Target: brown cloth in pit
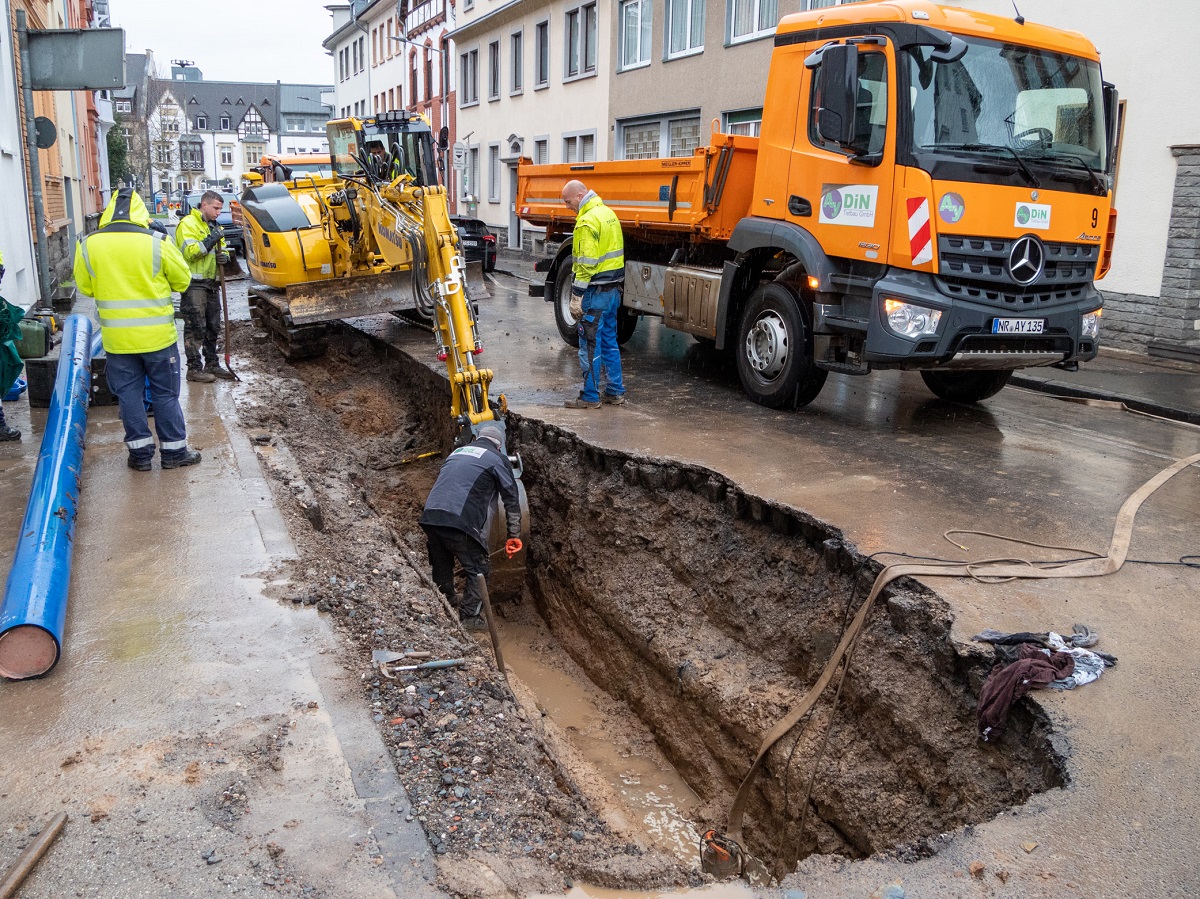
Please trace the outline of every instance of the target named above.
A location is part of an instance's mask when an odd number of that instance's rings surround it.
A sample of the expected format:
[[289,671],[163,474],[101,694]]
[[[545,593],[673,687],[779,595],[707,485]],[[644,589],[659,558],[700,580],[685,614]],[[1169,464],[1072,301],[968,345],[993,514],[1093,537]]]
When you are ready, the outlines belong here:
[[995,741],[1001,736],[1011,705],[1032,690],[1045,687],[1055,680],[1072,676],[1075,665],[1074,659],[1069,653],[1057,652],[1049,654],[1034,644],[1021,644],[1019,660],[1007,666],[993,668],[982,688],[977,710],[979,731],[984,741]]

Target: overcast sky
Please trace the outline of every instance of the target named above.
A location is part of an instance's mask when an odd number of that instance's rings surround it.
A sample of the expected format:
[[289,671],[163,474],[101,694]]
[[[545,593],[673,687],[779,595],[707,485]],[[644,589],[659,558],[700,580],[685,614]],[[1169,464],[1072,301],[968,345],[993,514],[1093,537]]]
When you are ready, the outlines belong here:
[[308,83],[333,83],[333,62],[320,44],[332,31],[330,13],[324,8],[330,0],[133,0],[110,0],[110,11],[114,26],[126,30],[126,52],[139,53],[151,49],[163,75],[169,78],[171,59],[185,59],[194,62],[203,73],[205,80]]

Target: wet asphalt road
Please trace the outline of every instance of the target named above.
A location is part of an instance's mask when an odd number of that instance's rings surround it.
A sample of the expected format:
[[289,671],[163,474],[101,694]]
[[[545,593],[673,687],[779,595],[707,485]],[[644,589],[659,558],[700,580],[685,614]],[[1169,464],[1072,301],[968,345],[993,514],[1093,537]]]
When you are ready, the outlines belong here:
[[[942,537],[951,527],[1005,534],[1042,543],[1107,551],[1117,510],[1126,496],[1174,460],[1200,452],[1200,429],[1111,410],[1069,404],[1043,394],[1010,387],[977,407],[948,404],[931,396],[917,374],[883,373],[864,378],[831,375],[818,401],[800,411],[771,411],[748,402],[727,359],[646,319],[622,353],[628,405],[581,412],[561,407],[579,387],[577,356],[558,336],[549,303],[527,296],[526,281],[500,273],[480,316],[485,363],[497,370],[492,392],[504,391],[514,412],[560,425],[599,445],[701,464],[735,479],[750,493],[792,505],[834,525],[863,553],[900,552],[956,559],[1031,556],[1035,551],[981,537],[958,538],[971,549],[964,554]],[[1200,751],[1193,724],[1200,709],[1200,628],[1193,611],[1200,596],[1200,571],[1194,568],[1129,564],[1109,578],[988,585],[963,579],[930,581],[954,610],[953,639],[964,641],[980,630],[1067,630],[1078,621],[1101,631],[1100,647],[1121,659],[1098,683],[1067,693],[1038,693],[1068,754],[1072,785],[1036,798],[1001,818],[955,835],[935,857],[917,863],[808,861],[787,883],[812,895],[862,896],[897,877],[917,896],[981,895],[986,887],[1025,897],[1065,887],[1089,896],[1184,896],[1200,889],[1200,864],[1195,857]],[[1197,551],[1200,470],[1193,466],[1155,493],[1140,511],[1129,558],[1170,562]],[[397,322],[375,319],[367,326],[436,368],[431,338]],[[973,860],[1011,874],[1006,886],[987,872],[982,885],[964,873]]]

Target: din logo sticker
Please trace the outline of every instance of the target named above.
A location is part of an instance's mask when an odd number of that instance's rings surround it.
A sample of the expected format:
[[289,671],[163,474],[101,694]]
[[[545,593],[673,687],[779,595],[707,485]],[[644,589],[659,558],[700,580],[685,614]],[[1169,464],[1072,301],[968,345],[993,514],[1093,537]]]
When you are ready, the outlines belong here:
[[1046,204],[1018,203],[1015,209],[1014,223],[1015,227],[1041,230],[1049,230],[1051,220],[1051,206]]
[[877,204],[878,185],[831,185],[827,184],[822,186],[822,196],[820,206],[819,223],[827,224],[870,228],[874,227]]

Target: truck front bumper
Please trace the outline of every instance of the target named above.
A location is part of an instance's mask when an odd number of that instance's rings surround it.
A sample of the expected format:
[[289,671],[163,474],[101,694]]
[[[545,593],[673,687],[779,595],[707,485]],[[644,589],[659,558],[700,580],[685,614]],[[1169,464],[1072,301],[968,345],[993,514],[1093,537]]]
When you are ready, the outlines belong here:
[[[1099,337],[1083,334],[1083,316],[1101,308],[1104,300],[1092,284],[1062,292],[1068,296],[1013,304],[991,302],[984,298],[948,295],[937,287],[931,275],[903,270],[891,270],[875,285],[865,317],[867,327],[862,359],[872,368],[988,370],[1015,369],[1086,361],[1096,357]],[[884,303],[890,299],[940,312],[940,318],[933,332],[903,337],[889,325]]]

